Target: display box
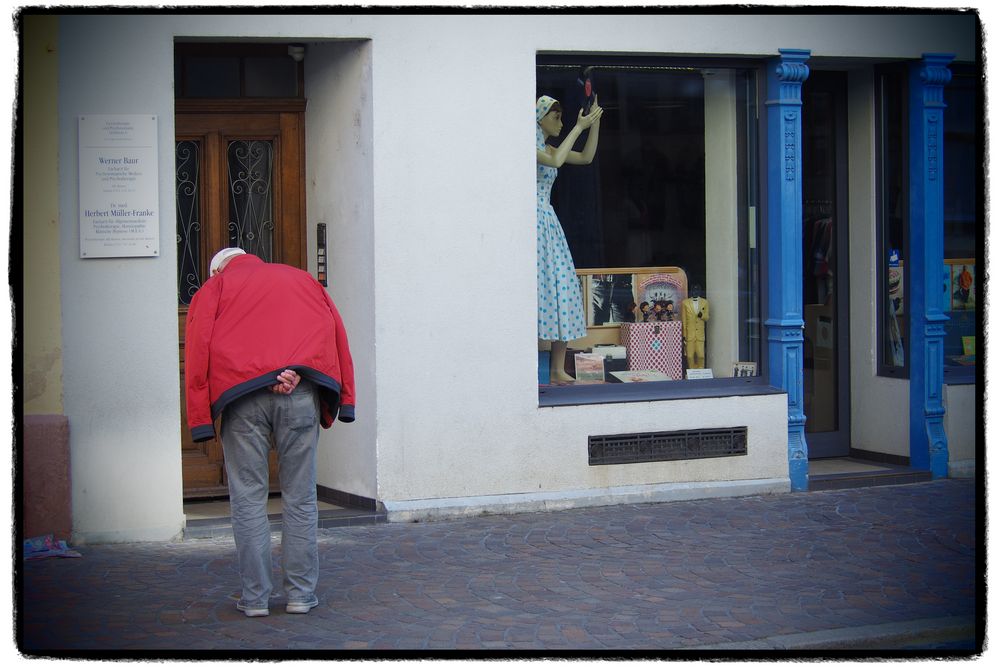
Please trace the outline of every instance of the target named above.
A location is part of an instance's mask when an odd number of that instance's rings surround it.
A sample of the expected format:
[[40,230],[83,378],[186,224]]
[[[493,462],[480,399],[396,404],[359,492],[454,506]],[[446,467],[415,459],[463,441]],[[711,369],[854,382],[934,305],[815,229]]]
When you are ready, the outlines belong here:
[[628,383],[646,382],[669,381],[675,379],[670,376],[659,371],[651,370],[646,370],[630,371],[627,370],[623,371],[615,371],[610,374],[617,382]]
[[626,348],[622,345],[606,345],[595,345],[592,351],[595,353],[603,355],[606,359],[626,359],[627,353]]
[[682,338],[681,321],[664,322],[628,323],[621,325],[621,341],[627,351],[627,370],[655,370],[663,373],[675,380],[681,379],[683,370],[682,353]]

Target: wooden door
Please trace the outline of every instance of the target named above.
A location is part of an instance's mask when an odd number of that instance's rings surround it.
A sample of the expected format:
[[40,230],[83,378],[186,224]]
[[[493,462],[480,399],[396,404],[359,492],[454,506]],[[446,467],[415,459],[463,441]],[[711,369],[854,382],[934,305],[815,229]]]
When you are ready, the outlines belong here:
[[[177,205],[179,358],[181,383],[183,485],[185,498],[227,496],[228,491],[221,443],[216,439],[198,443],[193,442],[188,429],[184,396],[184,330],[190,299],[208,276],[209,259],[223,247],[237,246],[270,262],[281,262],[305,269],[305,227],[303,102],[288,101],[257,103],[243,99],[236,110],[231,103],[178,101],[176,121],[176,201]],[[279,488],[275,450],[271,451],[271,489]]]

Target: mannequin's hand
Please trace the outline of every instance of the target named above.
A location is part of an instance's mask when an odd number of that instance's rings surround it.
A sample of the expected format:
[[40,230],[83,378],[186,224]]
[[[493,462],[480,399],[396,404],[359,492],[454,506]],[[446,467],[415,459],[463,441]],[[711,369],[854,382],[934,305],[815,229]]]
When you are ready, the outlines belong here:
[[595,123],[600,120],[604,110],[598,104],[597,97],[595,94],[594,103],[590,111],[587,115],[583,115],[583,109],[580,110],[578,116],[577,125],[583,129],[588,129]]

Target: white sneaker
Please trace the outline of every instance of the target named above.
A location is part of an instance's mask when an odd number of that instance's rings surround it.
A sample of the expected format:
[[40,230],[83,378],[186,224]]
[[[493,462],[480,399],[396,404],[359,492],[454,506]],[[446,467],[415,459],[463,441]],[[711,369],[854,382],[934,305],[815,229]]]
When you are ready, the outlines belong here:
[[242,611],[247,617],[263,617],[269,615],[269,609],[266,607],[249,607],[243,606],[242,600],[236,604],[238,610]]
[[316,597],[313,597],[308,600],[289,600],[286,605],[286,613],[293,614],[306,614],[320,603]]

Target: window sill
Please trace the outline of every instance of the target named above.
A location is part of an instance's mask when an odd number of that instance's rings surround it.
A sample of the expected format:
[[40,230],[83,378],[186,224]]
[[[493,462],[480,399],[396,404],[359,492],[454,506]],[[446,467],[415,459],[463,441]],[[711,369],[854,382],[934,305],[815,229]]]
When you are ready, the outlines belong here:
[[[976,383],[976,378],[977,372],[973,367],[965,368],[960,370],[954,367],[945,367],[943,375],[943,384],[948,385],[971,385]],[[905,380],[909,380],[909,373],[901,371],[895,372],[880,371],[877,376],[882,377]]]
[[570,385],[565,386],[539,385],[539,407],[554,407],[671,400],[785,394],[784,390],[769,385],[760,378],[750,379],[726,378],[722,379],[635,383],[609,383]]
[[969,369],[964,369],[960,372],[950,372],[946,369],[944,373],[943,382],[946,385],[972,385],[976,384],[976,371]]

